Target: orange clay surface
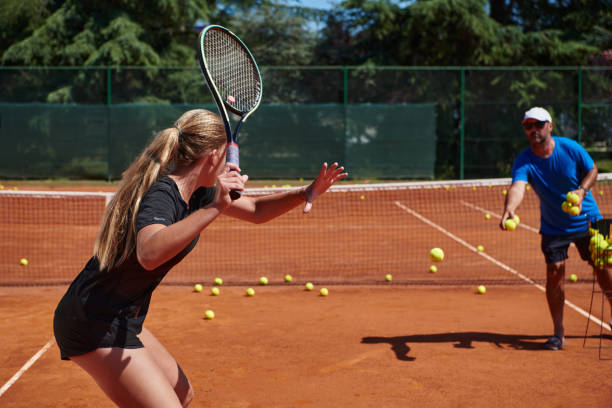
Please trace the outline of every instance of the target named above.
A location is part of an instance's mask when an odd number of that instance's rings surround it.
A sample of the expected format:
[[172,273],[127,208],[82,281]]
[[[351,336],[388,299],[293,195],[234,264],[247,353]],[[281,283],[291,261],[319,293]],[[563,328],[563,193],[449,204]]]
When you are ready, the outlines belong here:
[[[155,291],[146,325],[178,360],[196,390],[192,407],[445,407],[609,407],[612,400],[612,348],[594,348],[582,348],[587,318],[566,307],[565,319],[568,345],[561,351],[542,350],[541,345],[552,331],[544,294],[533,285],[490,286],[485,295],[478,295],[472,286],[409,287],[392,284],[384,286],[329,286],[329,297],[318,296],[318,286],[310,293],[297,284],[255,286],[256,296],[245,297],[246,286],[221,287],[221,296],[209,296],[210,285],[197,294],[188,286],[162,286]],[[52,313],[66,286],[43,287],[0,287],[0,328],[3,351],[0,361],[0,386],[6,383],[50,340],[52,345],[0,397],[1,407],[106,407],[113,406],[89,376],[73,363],[59,360],[59,351],[52,338]],[[592,284],[580,283],[567,286],[567,299],[588,311]],[[586,346],[599,346],[599,329],[591,323]],[[612,347],[610,332],[604,329],[603,346]],[[204,320],[205,309],[215,310],[215,320]],[[595,295],[595,306],[601,308],[600,295]]]

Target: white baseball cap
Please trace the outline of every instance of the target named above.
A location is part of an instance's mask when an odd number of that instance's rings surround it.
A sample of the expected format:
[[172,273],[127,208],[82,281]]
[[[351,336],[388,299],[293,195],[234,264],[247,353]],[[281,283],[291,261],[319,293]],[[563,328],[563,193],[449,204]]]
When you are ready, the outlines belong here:
[[539,107],[534,107],[526,111],[524,115],[523,122],[528,119],[534,119],[538,121],[545,122],[552,122],[552,119],[548,111],[543,108]]

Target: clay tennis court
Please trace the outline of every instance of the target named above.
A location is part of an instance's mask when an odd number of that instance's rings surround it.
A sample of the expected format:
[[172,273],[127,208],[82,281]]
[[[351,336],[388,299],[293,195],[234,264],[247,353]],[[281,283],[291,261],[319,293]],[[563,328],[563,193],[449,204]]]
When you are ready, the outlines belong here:
[[[528,195],[520,209],[521,227],[511,234],[499,231],[495,215],[503,206],[502,185],[408,190],[406,192],[342,191],[326,195],[306,218],[297,209],[279,219],[260,226],[243,225],[222,218],[203,234],[196,250],[177,268],[154,294],[146,325],[180,362],[195,390],[194,407],[393,407],[416,406],[447,407],[531,406],[606,407],[612,400],[612,387],[608,379],[612,362],[612,348],[600,348],[600,329],[592,319],[585,349],[583,345],[592,292],[592,274],[587,264],[579,262],[576,249],[571,247],[567,270],[578,275],[578,283],[566,285],[565,325],[568,344],[563,351],[553,352],[542,349],[542,344],[553,332],[542,285],[545,268],[539,249],[536,197]],[[97,228],[96,222],[63,223],[49,214],[30,224],[11,222],[3,215],[0,265],[4,287],[0,287],[0,327],[5,351],[0,367],[1,405],[9,407],[112,406],[91,379],[73,363],[62,361],[52,337],[52,312],[67,286],[57,281],[69,281],[87,259]],[[437,274],[429,274],[427,253],[432,246],[442,247],[446,254]],[[209,296],[210,284],[216,275],[225,279],[220,296]],[[601,294],[594,294],[593,319],[602,319]],[[71,245],[74,250],[57,257],[55,245]],[[612,337],[606,327],[601,340],[604,347],[612,347]],[[612,212],[604,198],[596,197],[603,213]],[[487,284],[487,294],[476,295],[475,284]],[[196,281],[206,285],[202,294],[190,289]],[[272,284],[258,287],[257,279],[265,274]],[[304,281],[315,281],[315,291],[303,290]],[[23,252],[28,254],[28,268],[18,265]],[[214,320],[203,319],[207,308],[217,313]],[[286,272],[295,276],[291,284],[281,282]],[[246,287],[255,287],[255,297],[244,296]],[[318,296],[319,287],[328,287],[329,297]],[[606,303],[602,316],[606,322],[611,314]],[[391,283],[383,281],[386,273],[394,275]],[[479,243],[486,247],[483,253],[474,249]],[[493,219],[485,221],[484,212],[491,212]],[[230,235],[233,246],[224,245]]]

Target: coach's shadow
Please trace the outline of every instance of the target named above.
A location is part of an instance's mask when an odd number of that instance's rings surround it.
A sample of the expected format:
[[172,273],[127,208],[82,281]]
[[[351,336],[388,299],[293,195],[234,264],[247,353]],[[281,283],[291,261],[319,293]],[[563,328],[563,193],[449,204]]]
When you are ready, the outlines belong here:
[[[414,343],[453,343],[454,348],[461,348],[470,349],[475,348],[473,343],[478,342],[484,342],[493,344],[502,349],[508,347],[517,350],[544,350],[543,344],[549,335],[525,335],[503,334],[483,332],[457,332],[453,333],[427,334],[391,337],[363,337],[361,343],[367,344],[376,344],[387,343],[391,345],[391,349],[395,353],[398,360],[407,361],[414,361],[416,358],[408,355],[411,349],[409,344]],[[583,336],[567,336],[567,338],[583,338]],[[604,337],[608,337],[612,340],[612,336],[604,335]],[[595,337],[599,340],[599,336],[589,336]]]

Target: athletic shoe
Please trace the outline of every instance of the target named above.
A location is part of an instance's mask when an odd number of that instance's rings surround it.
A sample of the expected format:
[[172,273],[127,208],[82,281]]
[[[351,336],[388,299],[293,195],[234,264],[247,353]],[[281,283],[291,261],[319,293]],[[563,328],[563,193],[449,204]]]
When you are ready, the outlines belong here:
[[544,345],[545,348],[549,350],[558,350],[562,349],[565,344],[566,346],[566,341],[555,335],[548,339]]

